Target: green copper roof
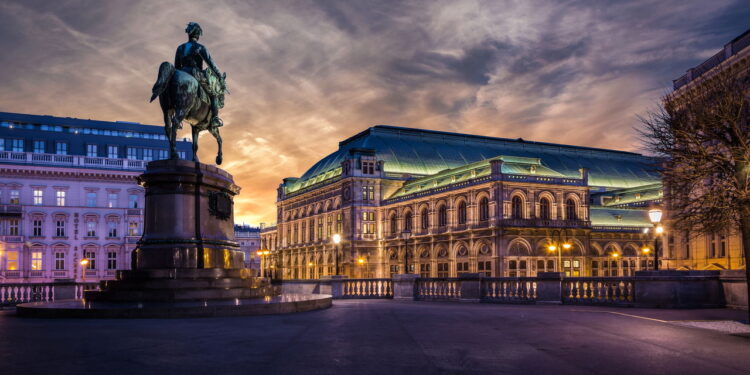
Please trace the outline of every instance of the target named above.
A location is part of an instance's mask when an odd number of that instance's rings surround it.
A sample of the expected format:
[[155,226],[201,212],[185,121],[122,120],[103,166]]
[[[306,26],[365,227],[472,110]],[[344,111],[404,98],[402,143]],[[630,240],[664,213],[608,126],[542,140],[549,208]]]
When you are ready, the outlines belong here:
[[441,187],[489,175],[491,174],[491,169],[490,162],[493,160],[502,160],[501,172],[505,174],[527,175],[531,175],[551,177],[564,177],[563,175],[553,170],[542,165],[540,159],[508,156],[500,156],[469,164],[456,168],[444,170],[436,174],[411,180],[407,182],[396,192],[389,199],[398,197],[422,191]]
[[590,206],[590,219],[592,226],[625,227],[635,227],[644,228],[653,226],[649,220],[647,210],[639,209],[630,209],[608,208],[597,206]]
[[602,206],[609,207],[613,207],[629,205],[634,205],[642,203],[660,200],[663,198],[663,188],[661,183],[657,183],[634,188],[622,189],[604,192],[605,193],[591,194],[598,203],[600,196],[604,196],[605,200]]
[[659,182],[658,176],[653,166],[655,160],[636,153],[547,143],[444,132],[379,125],[368,129],[340,143],[337,151],[320,160],[296,181],[285,186],[289,193],[340,174],[340,165],[349,155],[349,150],[355,148],[376,149],[376,158],[385,162],[385,172],[424,176],[432,175],[448,169],[453,169],[502,155],[539,159],[541,165],[567,177],[578,177],[580,168],[589,168],[589,185],[606,188],[630,188]]

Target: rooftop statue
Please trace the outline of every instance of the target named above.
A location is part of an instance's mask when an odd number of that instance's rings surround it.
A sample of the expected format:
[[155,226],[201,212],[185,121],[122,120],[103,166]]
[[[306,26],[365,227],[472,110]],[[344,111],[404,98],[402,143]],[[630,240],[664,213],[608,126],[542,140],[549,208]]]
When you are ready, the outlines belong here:
[[[193,160],[197,162],[198,136],[201,131],[207,130],[216,138],[218,145],[218,153],[216,159],[216,164],[222,164],[222,140],[218,129],[224,124],[218,116],[219,109],[224,107],[224,95],[229,93],[225,83],[226,73],[222,74],[204,46],[197,42],[203,33],[200,25],[194,22],[190,22],[184,31],[188,34],[188,41],[177,48],[174,65],[165,61],[160,65],[157,80],[152,89],[151,101],[158,97],[163,112],[165,127],[165,131],[170,143],[170,159],[177,159],[176,144],[177,130],[182,128],[182,121],[189,123],[192,128]],[[208,68],[202,69],[204,61]]]

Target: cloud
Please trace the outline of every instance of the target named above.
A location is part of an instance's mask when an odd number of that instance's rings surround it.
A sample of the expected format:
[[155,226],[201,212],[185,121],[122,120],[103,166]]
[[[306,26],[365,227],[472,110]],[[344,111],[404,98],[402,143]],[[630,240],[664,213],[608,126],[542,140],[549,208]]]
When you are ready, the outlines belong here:
[[[275,190],[282,178],[302,175],[313,163],[336,149],[339,141],[377,123],[631,150],[640,148],[635,133],[636,115],[649,109],[682,72],[719,50],[728,41],[746,29],[750,11],[740,0],[613,1],[366,1],[116,1],[107,2],[26,0],[0,2],[0,50],[1,110],[6,111],[161,124],[159,105],[147,103],[159,62],[172,59],[176,46],[185,40],[184,27],[188,21],[200,22],[204,30],[202,41],[228,76],[231,94],[222,113],[226,124],[222,129],[226,168],[243,188],[236,205],[238,220],[253,223],[275,221]],[[212,137],[201,137],[199,154],[203,160],[211,160],[217,146]]]

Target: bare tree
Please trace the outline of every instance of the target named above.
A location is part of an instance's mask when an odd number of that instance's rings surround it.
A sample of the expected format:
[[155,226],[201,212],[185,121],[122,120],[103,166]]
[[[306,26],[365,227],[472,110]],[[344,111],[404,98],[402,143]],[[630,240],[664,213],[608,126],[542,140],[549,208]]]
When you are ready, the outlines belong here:
[[[640,134],[651,151],[664,158],[663,171],[664,193],[670,220],[675,229],[704,234],[718,233],[729,229],[740,233],[747,278],[750,280],[750,171],[750,73],[745,65],[743,70],[737,67],[710,74],[687,89],[666,95],[658,110],[641,119],[644,126]],[[750,300],[750,286],[747,294]]]

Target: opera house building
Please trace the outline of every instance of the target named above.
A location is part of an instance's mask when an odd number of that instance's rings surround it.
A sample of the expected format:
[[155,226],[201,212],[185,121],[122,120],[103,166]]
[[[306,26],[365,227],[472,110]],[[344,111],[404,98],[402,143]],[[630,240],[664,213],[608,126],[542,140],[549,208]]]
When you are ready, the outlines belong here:
[[385,278],[402,273],[418,274],[423,277],[455,277],[463,273],[478,273],[495,277],[536,276],[538,272],[557,271],[572,276],[628,276],[639,270],[652,269],[654,237],[648,231],[652,226],[647,214],[649,207],[660,204],[663,194],[654,159],[631,152],[387,126],[374,126],[341,142],[338,150],[314,164],[301,177],[285,178],[278,188],[276,225],[264,228],[261,234],[263,247],[271,251],[264,267],[267,273],[283,279],[314,279],[336,274],[356,278]]

